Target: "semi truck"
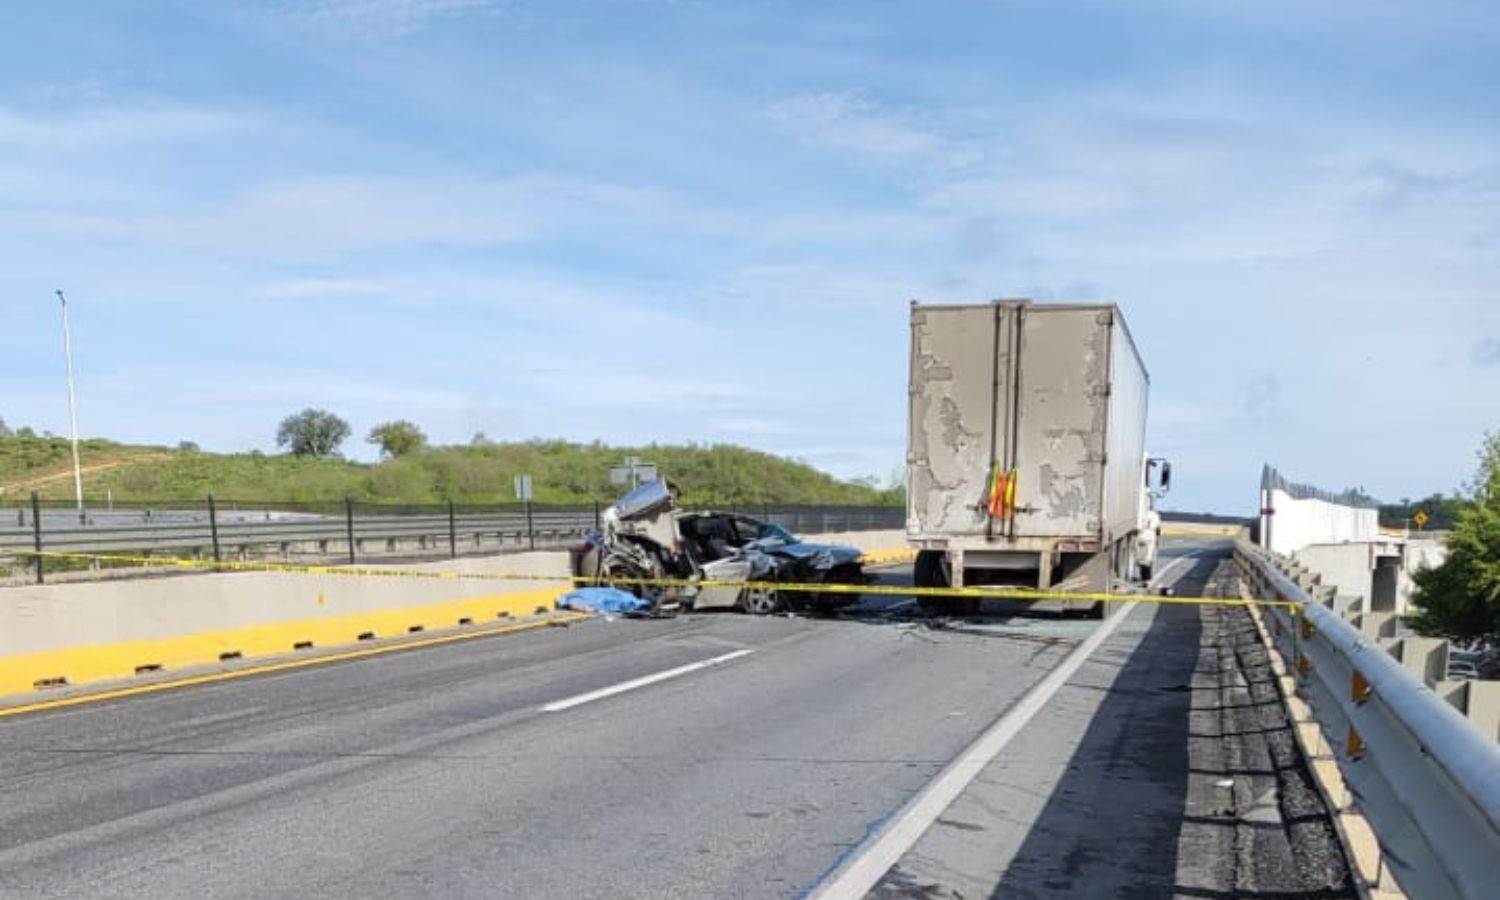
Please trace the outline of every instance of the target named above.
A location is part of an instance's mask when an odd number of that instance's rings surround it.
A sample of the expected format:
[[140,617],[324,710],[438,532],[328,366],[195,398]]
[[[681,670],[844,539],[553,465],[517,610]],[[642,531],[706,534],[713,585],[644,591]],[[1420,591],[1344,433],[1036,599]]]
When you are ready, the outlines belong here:
[[[994,585],[1087,594],[1134,588],[1151,579],[1160,527],[1153,501],[1170,486],[1170,463],[1147,456],[1145,445],[1149,376],[1120,309],[1112,304],[999,300],[982,304],[955,305],[912,303],[907,458],[907,536],[918,552],[913,577],[919,587]],[[973,598],[925,598],[923,604],[942,612],[971,613],[979,606]],[[1102,602],[1050,597],[1045,605],[1103,614]]]

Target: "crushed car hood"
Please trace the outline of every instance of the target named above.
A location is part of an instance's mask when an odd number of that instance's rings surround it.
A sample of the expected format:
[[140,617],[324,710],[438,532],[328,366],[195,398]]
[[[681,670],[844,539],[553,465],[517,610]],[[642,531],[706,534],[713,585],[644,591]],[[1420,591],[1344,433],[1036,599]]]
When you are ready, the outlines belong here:
[[746,550],[751,549],[775,556],[807,562],[815,571],[823,571],[839,565],[856,562],[861,558],[861,552],[853,547],[800,542],[789,544],[773,541],[756,541],[747,546]]

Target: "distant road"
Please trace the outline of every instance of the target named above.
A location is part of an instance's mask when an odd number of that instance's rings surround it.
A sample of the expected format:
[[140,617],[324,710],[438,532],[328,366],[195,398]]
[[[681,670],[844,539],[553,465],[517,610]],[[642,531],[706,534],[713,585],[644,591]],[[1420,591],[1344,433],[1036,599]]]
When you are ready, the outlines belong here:
[[[8,494],[15,491],[29,491],[50,483],[73,479],[73,470],[70,464],[66,468],[50,473],[0,485],[0,494]],[[91,475],[123,465],[169,458],[173,454],[165,453],[153,453],[89,463],[80,467],[82,475]]]
[[[852,617],[838,620],[705,614],[655,621],[603,620],[240,679],[0,720],[0,894],[8,897],[395,896],[794,896],[806,891],[1100,625],[1086,619],[1022,618],[931,630],[911,616],[911,600],[880,598]],[[1163,823],[1134,821],[1125,810],[1099,810],[1119,819],[1120,859],[1071,857],[1061,834],[1055,854],[1076,867],[1138,865],[1137,849],[1149,855]],[[1162,571],[1199,582],[1224,554],[1218,549],[1163,560]],[[1111,870],[1107,883],[1147,889],[1155,870]],[[1142,605],[1118,633],[1154,633],[1156,609]]]

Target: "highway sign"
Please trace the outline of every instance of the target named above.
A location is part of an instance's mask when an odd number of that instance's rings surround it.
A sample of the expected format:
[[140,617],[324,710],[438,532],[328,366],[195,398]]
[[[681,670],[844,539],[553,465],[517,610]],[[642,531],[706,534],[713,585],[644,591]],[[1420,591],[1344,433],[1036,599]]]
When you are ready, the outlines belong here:
[[1423,510],[1419,510],[1413,515],[1412,520],[1418,529],[1423,529],[1429,520],[1428,514]]
[[635,456],[629,456],[619,465],[610,467],[610,479],[612,484],[628,485],[633,488],[643,483],[655,480],[658,476],[657,466],[653,463],[642,462],[640,458]]

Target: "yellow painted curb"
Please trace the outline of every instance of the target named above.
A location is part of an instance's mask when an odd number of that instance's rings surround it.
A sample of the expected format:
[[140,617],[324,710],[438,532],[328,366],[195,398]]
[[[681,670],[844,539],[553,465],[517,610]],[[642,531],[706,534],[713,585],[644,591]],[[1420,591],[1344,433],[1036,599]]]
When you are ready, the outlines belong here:
[[275,623],[137,641],[60,648],[0,659],[0,696],[26,693],[52,685],[75,685],[237,659],[282,654],[301,649],[349,646],[365,640],[403,636],[411,633],[493,621],[552,609],[555,598],[567,588],[555,586],[519,592],[466,598],[434,604]]
[[1236,536],[1247,530],[1247,526],[1229,524],[1207,523],[1200,524],[1188,523],[1163,525],[1159,534],[1164,537],[1231,537]]
[[142,684],[122,686],[0,708],[0,718],[28,713],[87,704],[106,700],[151,693],[337,662],[542,628],[590,618],[588,614],[562,613],[556,615],[508,624],[494,624],[480,629],[450,633],[434,637],[348,650],[341,652],[281,661]]
[[861,556],[861,562],[866,565],[888,565],[915,561],[917,554],[917,549],[908,547],[897,547],[895,548],[885,548],[863,552]]

